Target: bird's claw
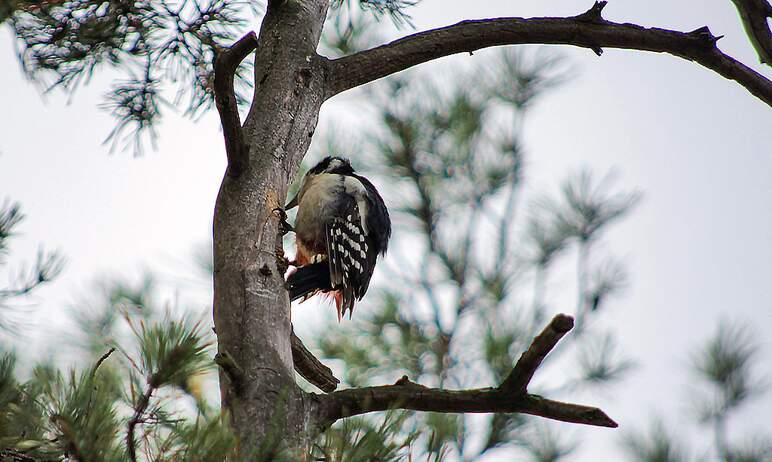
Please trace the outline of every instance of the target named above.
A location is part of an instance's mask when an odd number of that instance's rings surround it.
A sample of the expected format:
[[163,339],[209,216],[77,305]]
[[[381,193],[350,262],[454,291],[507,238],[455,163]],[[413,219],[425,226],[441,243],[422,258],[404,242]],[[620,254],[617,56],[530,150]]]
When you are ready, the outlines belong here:
[[290,232],[294,232],[294,228],[287,222],[287,215],[285,210],[281,207],[277,207],[272,210],[273,214],[274,213],[278,216],[280,221],[279,224],[279,230],[282,235],[285,235]]

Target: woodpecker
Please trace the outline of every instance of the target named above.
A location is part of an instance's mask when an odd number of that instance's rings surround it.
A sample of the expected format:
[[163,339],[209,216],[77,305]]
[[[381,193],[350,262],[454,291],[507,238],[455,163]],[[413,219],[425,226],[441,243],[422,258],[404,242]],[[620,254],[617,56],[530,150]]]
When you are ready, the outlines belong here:
[[351,317],[355,300],[361,300],[367,290],[375,267],[377,255],[385,255],[391,233],[391,222],[387,208],[382,198],[372,183],[364,177],[355,173],[349,160],[341,157],[328,156],[308,171],[303,178],[297,195],[285,206],[286,210],[299,206],[294,227],[296,239],[297,254],[294,264],[298,269],[288,277],[287,284],[291,300],[309,297],[319,292],[328,293],[334,297],[339,321],[347,311]]

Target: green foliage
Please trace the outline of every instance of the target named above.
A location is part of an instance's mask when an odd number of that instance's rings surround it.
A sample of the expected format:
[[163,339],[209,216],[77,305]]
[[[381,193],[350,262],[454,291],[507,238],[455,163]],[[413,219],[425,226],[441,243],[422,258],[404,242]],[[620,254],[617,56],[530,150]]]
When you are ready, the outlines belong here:
[[[81,336],[92,338],[79,344],[88,356],[96,358],[95,351],[113,346],[87,369],[62,372],[49,363],[36,366],[27,382],[16,379],[14,354],[6,353],[0,360],[0,450],[11,448],[39,460],[58,460],[68,456],[71,460],[126,461],[132,447],[142,460],[177,461],[220,461],[236,447],[235,439],[217,410],[208,403],[203,392],[212,363],[209,348],[213,340],[201,321],[193,322],[189,316],[173,317],[168,310],[163,316],[154,301],[154,285],[146,278],[137,288],[121,282],[105,286],[101,305],[85,307],[92,312],[92,318],[81,317],[84,330],[97,324],[102,329],[82,331]],[[121,318],[128,329],[121,329]]]
[[147,327],[142,323],[138,329],[134,328],[141,348],[140,353],[141,362],[139,366],[141,370],[146,371],[149,386],[156,388],[166,385],[174,385],[184,389],[187,379],[205,372],[212,365],[206,353],[213,342],[204,340],[201,332],[202,328],[200,321],[190,326],[185,320],[177,321],[167,318],[160,323]]
[[192,421],[175,422],[170,424],[171,430],[168,435],[160,441],[158,457],[159,462],[193,461],[198,462],[221,462],[229,457],[234,457],[237,446],[237,442],[235,437],[221,418],[214,417],[207,419],[197,418]]
[[[137,154],[143,149],[143,135],[154,141],[154,130],[161,118],[161,107],[166,101],[159,88],[170,82],[178,89],[174,102],[184,106],[186,115],[196,117],[213,106],[213,65],[217,52],[237,39],[260,10],[259,3],[216,0],[152,1],[85,1],[20,1],[4,2],[0,12],[0,21],[10,24],[18,41],[22,66],[29,77],[44,84],[47,89],[60,88],[71,93],[102,67],[118,68],[125,76],[115,81],[102,106],[117,119],[117,125],[107,138],[114,143],[132,143]],[[239,89],[244,90],[250,87],[248,64],[239,68],[236,77]],[[248,99],[240,94],[239,99],[243,104]],[[250,14],[247,4],[255,5]]]
[[555,462],[563,459],[574,452],[578,445],[577,443],[568,442],[565,437],[563,437],[550,427],[542,424],[536,424],[518,438],[517,442],[524,450],[527,455],[527,460],[534,462]]
[[115,280],[98,284],[95,289],[88,294],[83,296],[83,300],[73,307],[72,316],[77,328],[78,335],[72,337],[73,344],[88,353],[89,357],[96,358],[102,353],[107,345],[114,345],[121,341],[122,329],[122,320],[128,320],[132,322],[145,321],[152,319],[158,315],[156,311],[156,303],[153,297],[154,292],[157,288],[154,278],[150,275],[146,275],[140,282],[134,285],[122,280]]
[[712,389],[713,397],[707,400],[711,404],[706,404],[701,412],[703,420],[707,421],[718,418],[725,414],[734,410],[742,404],[757,395],[761,390],[761,384],[756,382],[753,371],[758,352],[758,346],[750,335],[747,329],[730,323],[721,323],[715,336],[710,339],[694,359],[694,368],[700,378]]
[[367,12],[373,15],[379,20],[385,16],[390,17],[393,23],[398,27],[408,26],[413,27],[410,16],[404,11],[408,8],[417,5],[422,0],[333,0],[330,7],[334,10],[352,10],[355,5],[359,7],[362,11]]
[[38,400],[44,403],[46,414],[50,423],[44,434],[53,442],[53,453],[62,453],[76,460],[94,459],[108,461],[117,461],[122,459],[122,452],[116,441],[119,431],[119,422],[116,409],[118,400],[121,396],[116,377],[109,372],[97,371],[86,371],[79,373],[72,371],[65,375],[48,367],[38,367],[33,373]]
[[674,436],[674,432],[667,430],[661,422],[656,422],[652,424],[648,434],[640,435],[632,433],[625,436],[624,442],[631,461],[638,462],[681,462],[689,460],[685,451],[681,446],[681,444]]
[[[187,117],[196,118],[213,107],[213,64],[218,54],[256,24],[263,13],[265,1],[247,2],[219,0],[98,1],[92,0],[52,1],[9,0],[0,3],[0,24],[8,24],[13,31],[19,47],[19,59],[26,74],[48,90],[59,88],[71,93],[105,67],[116,69],[122,74],[113,83],[101,107],[112,115],[118,123],[105,140],[116,146],[132,147],[135,154],[142,153],[147,142],[154,143],[157,136],[156,130],[164,110],[182,106]],[[334,0],[331,5],[331,16],[340,34],[331,47],[346,52],[355,51],[351,41],[364,30],[351,30],[359,23],[349,19],[362,13],[377,20],[388,16],[396,27],[412,26],[407,9],[421,0]],[[236,72],[237,100],[243,107],[250,99],[247,93],[251,87],[251,63],[248,59]],[[162,89],[176,89],[174,98],[167,97]]]
[[15,374],[17,357],[11,353],[4,353],[0,359],[0,446],[6,447],[17,441],[22,442],[29,448],[34,448],[40,444],[34,437],[42,434],[46,424],[46,419],[42,413],[41,406],[25,392],[25,388],[17,380]]
[[49,365],[40,365],[34,368],[31,379],[21,384],[15,378],[15,359],[13,354],[6,353],[0,363],[0,374],[2,374],[0,410],[0,450],[11,447],[44,461],[66,454],[76,460],[84,460],[84,456],[88,456],[89,460],[117,461],[122,460],[115,438],[118,432],[118,419],[116,415],[116,407],[121,395],[117,378],[112,372],[94,369],[78,373],[74,371],[64,375]]
[[[741,409],[764,391],[766,387],[757,377],[759,367],[762,363],[758,357],[759,345],[748,327],[721,321],[715,334],[704,342],[693,357],[693,372],[698,380],[693,390],[689,390],[689,396],[697,410],[695,424],[708,425],[713,437],[713,447],[709,449],[714,460],[729,462],[766,462],[772,460],[772,435],[760,433],[740,444],[729,441],[728,418],[739,413]],[[648,434],[628,433],[623,442],[632,459],[641,462],[671,462],[689,460],[685,442],[679,441],[676,432],[666,431],[662,422],[654,422]]]
[[328,462],[396,462],[405,460],[410,447],[416,438],[416,434],[395,437],[399,432],[406,419],[406,413],[389,412],[381,420],[380,424],[374,424],[371,420],[363,418],[348,418],[338,425],[324,433],[313,449],[312,454],[313,460]]
[[611,335],[607,334],[588,338],[581,346],[577,357],[579,367],[583,374],[581,381],[585,383],[600,384],[613,382],[617,381],[634,366],[633,362],[619,357],[618,347],[616,344],[615,338]]
[[56,252],[47,252],[41,247],[38,252],[34,263],[30,266],[23,264],[15,268],[8,268],[9,243],[15,235],[17,228],[24,218],[19,204],[6,201],[0,207],[0,269],[7,271],[11,285],[7,287],[0,286],[0,329],[13,334],[18,331],[21,325],[20,316],[20,310],[14,303],[29,295],[41,286],[52,281],[63,270],[64,258]]
[[20,207],[18,203],[10,204],[6,202],[0,209],[0,258],[4,258],[0,262],[3,262],[8,252],[8,239],[13,236],[15,227],[22,221],[23,216],[20,210]]
[[591,172],[584,170],[577,175],[570,178],[562,184],[561,190],[562,194],[559,201],[545,200],[541,205],[554,213],[555,224],[564,235],[576,238],[584,242],[589,242],[599,236],[601,231],[606,229],[608,224],[624,216],[638,201],[641,196],[637,193],[627,193],[607,194],[613,177],[607,176],[599,181],[595,181]]

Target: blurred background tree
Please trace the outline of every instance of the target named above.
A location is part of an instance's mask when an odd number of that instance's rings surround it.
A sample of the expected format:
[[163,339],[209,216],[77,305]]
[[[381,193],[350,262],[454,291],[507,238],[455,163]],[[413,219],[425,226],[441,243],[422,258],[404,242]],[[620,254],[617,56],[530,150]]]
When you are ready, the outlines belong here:
[[[599,179],[588,171],[580,171],[563,181],[556,196],[545,195],[527,205],[521,198],[528,166],[522,128],[529,110],[545,94],[571,77],[572,70],[561,58],[541,48],[501,52],[494,63],[454,71],[456,85],[423,74],[392,78],[366,91],[367,110],[379,121],[375,129],[359,138],[333,133],[317,156],[348,151],[343,146],[359,146],[354,166],[379,180],[398,230],[377,283],[378,296],[368,295],[366,312],[354,314],[352,322],[326,327],[318,332],[318,348],[337,367],[348,386],[392,383],[404,375],[424,385],[454,389],[483,387],[503,381],[519,355],[551,316],[568,308],[549,291],[549,277],[554,268],[574,260],[577,292],[573,303],[577,324],[570,349],[563,345],[548,358],[548,369],[564,371],[556,381],[538,384],[535,393],[575,391],[610,383],[622,377],[631,364],[616,350],[613,333],[592,322],[602,314],[609,297],[624,287],[627,278],[623,265],[594,245],[615,221],[632,209],[640,196],[615,186],[611,175]],[[478,460],[496,450],[536,461],[561,460],[578,448],[578,442],[558,433],[553,426],[519,414],[487,416],[417,413],[404,420],[402,434],[415,437],[410,451],[417,460]],[[362,44],[362,31],[373,31],[353,18],[335,25],[325,43],[340,55]]]
[[740,419],[743,409],[767,391],[769,384],[762,376],[764,362],[759,355],[759,344],[749,327],[724,319],[717,328],[715,334],[706,340],[693,354],[691,372],[693,376],[686,400],[691,406],[690,423],[706,435],[713,436],[708,438],[703,437],[703,445],[697,447],[682,436],[684,429],[676,429],[676,423],[665,424],[659,419],[652,422],[649,431],[628,432],[623,439],[623,446],[627,451],[630,460],[636,462],[666,462],[708,460],[727,462],[767,462],[772,460],[772,435],[769,428],[761,428],[752,434],[742,435],[730,431],[730,418]]
[[21,328],[28,327],[24,323],[25,307],[21,303],[43,285],[52,281],[62,270],[64,263],[64,259],[59,253],[47,251],[41,246],[38,251],[34,263],[30,264],[9,265],[10,244],[24,218],[20,204],[7,200],[0,205],[0,271],[8,277],[8,285],[0,285],[0,329],[11,334],[18,333]]

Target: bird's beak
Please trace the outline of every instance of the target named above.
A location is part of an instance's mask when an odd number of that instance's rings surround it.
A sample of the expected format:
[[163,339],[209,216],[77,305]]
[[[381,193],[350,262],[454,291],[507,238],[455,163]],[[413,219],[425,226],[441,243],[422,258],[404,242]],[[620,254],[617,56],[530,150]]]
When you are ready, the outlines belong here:
[[285,210],[289,210],[297,206],[298,204],[298,198],[299,194],[296,194],[285,206]]

